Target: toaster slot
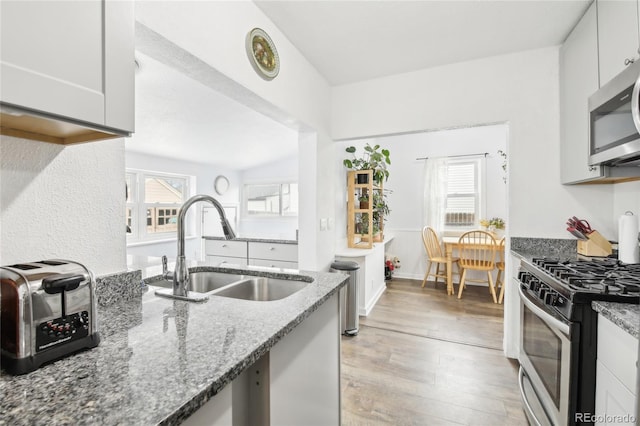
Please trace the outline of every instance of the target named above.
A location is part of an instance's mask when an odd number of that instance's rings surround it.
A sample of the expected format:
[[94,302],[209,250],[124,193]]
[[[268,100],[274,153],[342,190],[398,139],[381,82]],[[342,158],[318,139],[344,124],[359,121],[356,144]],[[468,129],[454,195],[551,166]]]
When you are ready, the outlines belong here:
[[22,270],[29,270],[42,268],[40,266],[29,264],[14,264],[16,265],[11,265],[8,267]]
[[53,266],[65,265],[69,263],[66,262],[49,260],[43,260],[43,261],[36,262],[38,263]]

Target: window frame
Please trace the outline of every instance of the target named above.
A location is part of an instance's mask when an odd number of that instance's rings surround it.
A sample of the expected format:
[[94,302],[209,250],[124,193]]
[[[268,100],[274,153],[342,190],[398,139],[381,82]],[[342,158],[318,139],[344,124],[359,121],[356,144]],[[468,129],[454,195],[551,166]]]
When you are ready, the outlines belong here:
[[[447,222],[447,208],[445,207],[443,222],[445,231],[460,231],[465,232],[469,230],[478,229],[480,225],[480,220],[485,216],[486,208],[486,189],[485,185],[486,179],[486,161],[484,156],[476,158],[471,158],[449,159],[447,162],[447,183],[449,180],[449,166],[454,165],[474,164],[474,191],[471,195],[475,198],[474,203],[474,218],[473,223],[466,225],[453,225]],[[465,193],[453,194],[449,193],[449,188],[447,188],[446,201],[447,206],[450,199],[469,197],[472,193]]]
[[[127,233],[127,243],[130,244],[162,241],[163,240],[175,240],[177,237],[177,229],[155,232],[148,232],[147,227],[148,209],[155,209],[158,211],[162,209],[167,209],[176,210],[176,217],[181,207],[191,194],[193,176],[156,171],[126,168],[126,176],[132,184],[128,188],[129,196],[126,203],[127,209],[131,209],[131,233]],[[145,182],[147,178],[164,178],[176,180],[181,180],[183,183],[182,200],[177,203],[158,202],[154,203],[148,203],[145,199]],[[190,211],[186,218],[185,227],[189,234],[193,233],[194,220],[193,215]]]

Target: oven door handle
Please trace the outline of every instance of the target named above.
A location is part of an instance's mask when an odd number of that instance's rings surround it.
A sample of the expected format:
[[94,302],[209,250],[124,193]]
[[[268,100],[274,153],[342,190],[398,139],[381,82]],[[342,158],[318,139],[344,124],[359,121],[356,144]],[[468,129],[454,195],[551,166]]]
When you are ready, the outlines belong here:
[[532,302],[523,291],[521,286],[518,286],[518,290],[520,294],[520,297],[524,304],[538,317],[546,323],[551,327],[560,331],[566,336],[570,336],[570,329],[569,325],[555,318]]
[[532,408],[527,399],[526,394],[524,390],[524,370],[521,365],[519,369],[518,379],[520,391],[524,405],[524,408],[529,415],[529,420],[533,421],[534,425],[532,426],[542,426],[541,422],[536,416]]

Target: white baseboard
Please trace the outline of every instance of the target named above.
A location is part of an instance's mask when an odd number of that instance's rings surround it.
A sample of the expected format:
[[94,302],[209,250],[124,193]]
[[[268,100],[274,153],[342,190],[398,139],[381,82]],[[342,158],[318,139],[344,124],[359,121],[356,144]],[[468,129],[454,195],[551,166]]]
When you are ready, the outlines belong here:
[[368,316],[370,312],[371,312],[375,305],[382,295],[386,290],[386,282],[380,289],[376,295],[371,299],[370,303],[366,306],[365,307],[364,312],[363,310],[359,310],[359,316]]

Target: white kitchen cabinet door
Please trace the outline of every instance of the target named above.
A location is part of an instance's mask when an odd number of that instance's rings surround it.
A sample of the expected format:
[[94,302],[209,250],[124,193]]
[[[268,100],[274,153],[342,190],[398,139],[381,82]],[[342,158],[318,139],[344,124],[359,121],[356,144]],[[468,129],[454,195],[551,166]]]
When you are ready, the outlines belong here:
[[597,415],[607,415],[597,420],[596,425],[607,425],[630,424],[629,416],[635,414],[636,386],[638,370],[637,366],[638,356],[638,340],[602,315],[598,315],[598,335],[597,350],[595,410]]
[[270,352],[270,381],[271,425],[277,425],[336,426],[340,425],[341,408],[340,387],[340,311],[338,293],[336,293],[273,347]]
[[276,260],[288,262],[297,262],[298,258],[298,244],[267,243],[259,242],[251,242],[250,240],[248,247],[248,257],[251,259],[259,259]]
[[298,269],[298,262],[293,262],[276,260],[260,259],[256,259],[250,258],[248,262],[249,266],[257,266],[274,268],[291,269]]
[[628,417],[634,415],[635,411],[635,395],[626,387],[619,380],[599,359],[596,366],[596,403],[595,410],[597,415],[600,415],[595,424],[610,426],[615,425],[632,424]]
[[638,0],[597,0],[598,42],[599,54],[600,87],[604,85],[623,70],[627,65],[629,60],[634,60],[638,58],[638,50],[640,46],[638,15]]
[[234,257],[220,256],[206,255],[205,257],[207,265],[214,266],[225,266],[229,264],[233,265],[237,265],[242,267],[246,267],[248,263],[246,257]]
[[569,36],[561,49],[560,56],[560,93],[561,147],[561,181],[565,184],[589,181],[603,176],[603,168],[599,166],[589,166],[589,118],[588,99],[598,88],[598,32],[595,2],[590,7],[582,19]]
[[103,0],[95,1],[1,1],[0,9],[0,100],[6,105],[55,117],[62,117],[72,122],[83,122],[128,133],[134,130],[134,17],[132,1]]
[[215,240],[206,239],[205,242],[205,254],[208,256],[213,256],[236,257],[247,259],[247,242],[243,241]]

